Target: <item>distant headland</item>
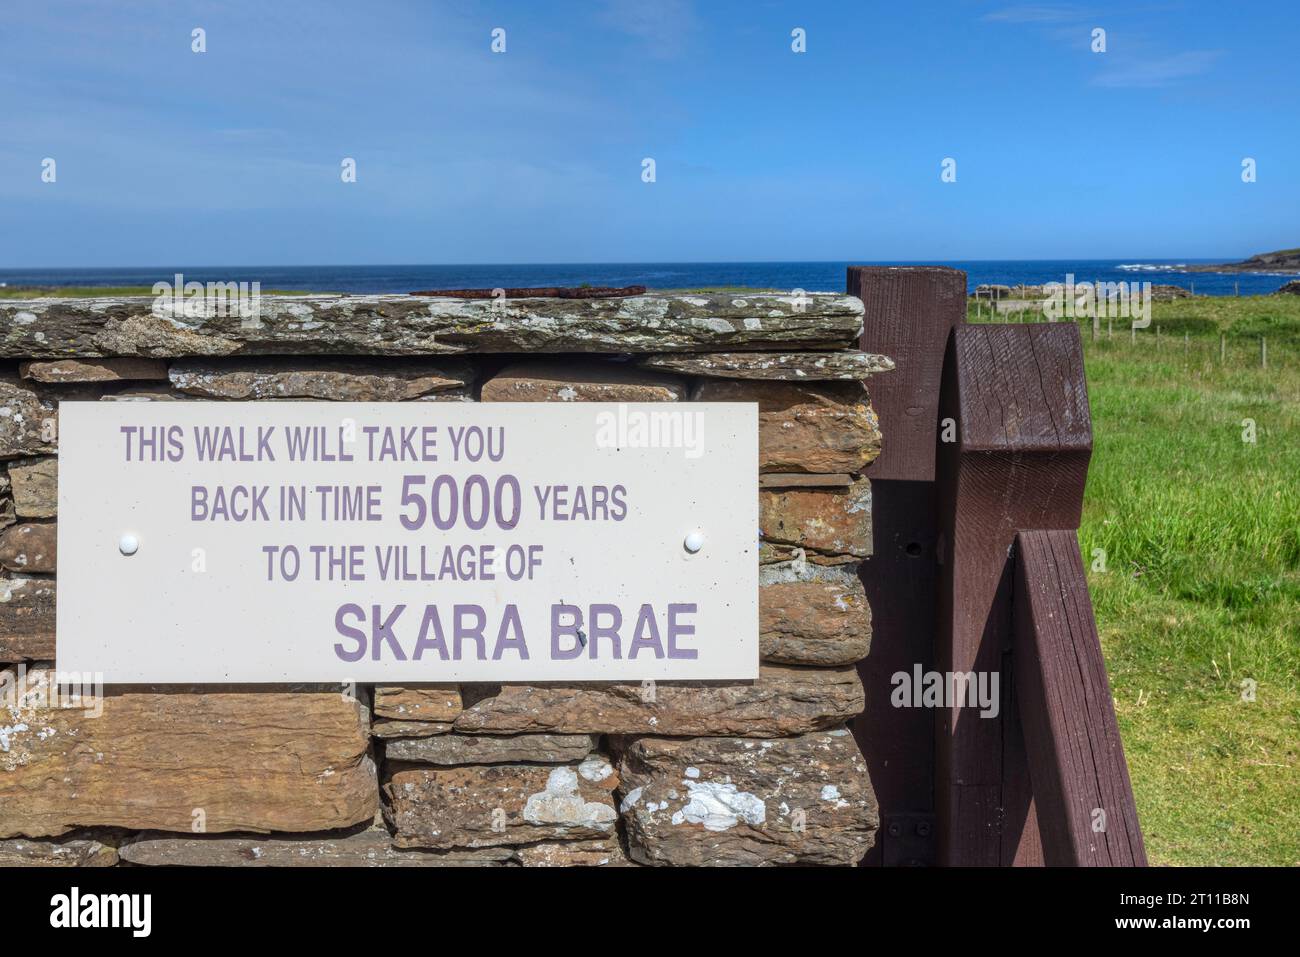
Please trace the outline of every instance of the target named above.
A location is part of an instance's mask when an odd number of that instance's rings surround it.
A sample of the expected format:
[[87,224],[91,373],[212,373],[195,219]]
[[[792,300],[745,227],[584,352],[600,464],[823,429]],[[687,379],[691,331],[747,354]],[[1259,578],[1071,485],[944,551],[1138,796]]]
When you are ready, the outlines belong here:
[[1186,272],[1245,273],[1300,273],[1300,247],[1254,255],[1248,259],[1237,263],[1217,264],[1203,264],[1189,265],[1185,267]]

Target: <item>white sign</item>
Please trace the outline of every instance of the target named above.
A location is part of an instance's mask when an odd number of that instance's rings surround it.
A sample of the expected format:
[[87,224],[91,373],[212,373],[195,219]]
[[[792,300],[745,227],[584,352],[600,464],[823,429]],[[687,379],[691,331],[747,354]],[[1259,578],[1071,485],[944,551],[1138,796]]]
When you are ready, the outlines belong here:
[[757,678],[758,664],[757,410],[752,403],[614,404],[67,402],[60,404],[57,669],[102,675],[107,683],[536,681]]

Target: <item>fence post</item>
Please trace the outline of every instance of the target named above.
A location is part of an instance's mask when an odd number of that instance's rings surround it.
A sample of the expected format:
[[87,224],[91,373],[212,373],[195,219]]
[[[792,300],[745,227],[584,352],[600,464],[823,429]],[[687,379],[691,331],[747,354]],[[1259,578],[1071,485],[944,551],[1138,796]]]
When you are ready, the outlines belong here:
[[1260,349],[1261,369],[1267,369],[1267,353],[1266,338],[1261,335],[1260,342]]
[[1221,364],[1226,364],[1226,334],[1221,333],[1220,340],[1220,358]]
[[[964,323],[966,306],[966,276],[961,271],[935,267],[849,267],[846,291],[865,303],[862,349],[893,357],[896,370],[872,378],[868,385],[884,438],[881,455],[868,467],[873,502],[873,551],[863,566],[862,578],[872,612],[871,652],[858,666],[866,691],[866,710],[853,724],[879,803],[881,823],[876,844],[863,863],[868,865],[935,864],[934,781],[935,716],[932,710],[891,706],[892,674],[934,668],[935,610],[938,596],[937,523],[935,504],[935,463],[939,394],[945,345],[951,329]],[[989,324],[970,328],[1006,328]]]

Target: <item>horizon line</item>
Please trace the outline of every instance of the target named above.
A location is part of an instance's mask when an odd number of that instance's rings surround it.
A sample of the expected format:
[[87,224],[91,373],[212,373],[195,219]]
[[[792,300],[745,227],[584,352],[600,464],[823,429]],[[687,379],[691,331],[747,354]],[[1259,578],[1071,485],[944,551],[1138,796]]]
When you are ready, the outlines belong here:
[[[1102,262],[1114,261],[1137,264],[1180,263],[1232,263],[1245,260],[1213,257],[1172,257],[1108,256],[1110,257],[1022,258],[971,259],[964,258],[892,260],[855,259],[771,260],[632,260],[549,262],[405,262],[383,263],[325,263],[189,264],[188,268],[213,269],[313,269],[446,267],[455,268],[486,267],[551,267],[679,265],[687,266],[770,265],[811,265],[834,264],[886,266],[891,265],[941,265],[947,263],[1033,263]],[[0,273],[21,272],[92,270],[175,270],[186,266],[152,264],[146,265],[1,266]]]

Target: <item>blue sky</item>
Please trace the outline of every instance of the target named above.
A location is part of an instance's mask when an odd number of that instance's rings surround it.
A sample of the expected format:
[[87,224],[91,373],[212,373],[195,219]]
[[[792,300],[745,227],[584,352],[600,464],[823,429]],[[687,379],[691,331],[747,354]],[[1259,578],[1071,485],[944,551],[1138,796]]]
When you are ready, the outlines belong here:
[[[1167,2],[1098,4],[915,3],[646,0],[446,2],[7,0],[0,17],[0,267],[413,263],[1220,257],[1300,245],[1300,4]],[[940,182],[941,161],[956,159],[957,182]],[[1257,182],[1240,181],[1244,157],[1257,160]],[[206,30],[207,53],[191,52],[191,30]],[[344,156],[357,162],[356,183],[339,178]],[[491,52],[491,30],[506,30],[506,53]],[[807,53],[791,51],[794,28],[806,30]],[[57,182],[40,181],[46,157],[56,159]],[[1106,53],[1090,50],[1096,27],[1106,29]],[[656,182],[641,181],[645,157],[656,160]]]

